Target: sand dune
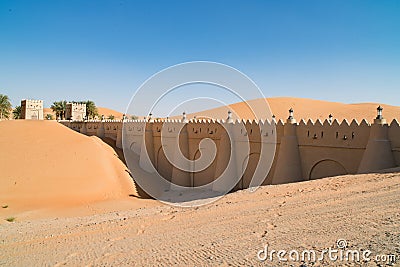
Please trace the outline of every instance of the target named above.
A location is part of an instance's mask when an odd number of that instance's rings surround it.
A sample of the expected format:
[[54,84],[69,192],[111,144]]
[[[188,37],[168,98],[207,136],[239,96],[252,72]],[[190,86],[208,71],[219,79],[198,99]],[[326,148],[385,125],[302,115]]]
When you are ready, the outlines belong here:
[[73,131],[54,121],[29,121],[20,120],[16,121],[0,121],[0,206],[8,206],[7,210],[17,211],[61,206],[65,207],[86,204],[98,201],[126,198],[131,194],[135,194],[135,189],[131,179],[124,165],[115,154],[114,150],[96,137],[88,137]]
[[[389,122],[396,118],[400,118],[400,107],[376,103],[370,103],[348,104],[302,98],[286,97],[278,97],[274,98],[266,98],[272,112],[276,117],[278,119],[286,120],[288,116],[288,110],[293,107],[294,111],[294,117],[299,121],[301,119],[317,121],[317,119],[324,120],[328,118],[330,113],[334,117],[332,118],[341,121],[346,118],[349,121],[355,119],[360,122],[363,118],[364,119],[371,123],[376,116],[376,108],[380,105],[384,108],[383,113],[384,117]],[[233,118],[246,119],[255,119],[252,110],[244,103],[240,102],[225,107],[221,107],[187,115],[189,119],[195,116],[198,118],[207,117],[218,119],[226,119],[228,110],[233,111]],[[263,98],[249,101],[250,106],[261,112]]]
[[112,115],[116,118],[114,119],[122,119],[123,115],[123,113],[107,108],[103,107],[98,107],[98,111],[100,118],[103,114],[107,119],[110,115]]

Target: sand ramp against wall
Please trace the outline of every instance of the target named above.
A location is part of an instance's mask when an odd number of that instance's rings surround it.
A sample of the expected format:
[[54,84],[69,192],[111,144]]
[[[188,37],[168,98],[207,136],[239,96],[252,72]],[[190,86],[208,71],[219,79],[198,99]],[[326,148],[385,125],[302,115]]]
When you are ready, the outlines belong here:
[[0,204],[12,207],[22,207],[26,209],[78,205],[105,200],[124,198],[136,192],[131,178],[126,168],[116,155],[114,150],[96,137],[89,137],[75,132],[54,121],[0,121]]

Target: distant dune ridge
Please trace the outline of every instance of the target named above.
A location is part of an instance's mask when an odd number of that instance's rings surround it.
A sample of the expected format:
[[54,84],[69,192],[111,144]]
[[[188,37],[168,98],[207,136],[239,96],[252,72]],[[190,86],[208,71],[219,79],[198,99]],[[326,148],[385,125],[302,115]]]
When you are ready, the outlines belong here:
[[[349,121],[355,119],[359,122],[364,119],[371,123],[376,116],[376,108],[380,105],[384,108],[383,113],[385,119],[389,122],[395,118],[400,118],[400,107],[376,103],[370,103],[348,104],[303,98],[285,97],[277,97],[275,98],[268,98],[266,99],[270,107],[272,114],[275,115],[277,120],[281,119],[285,121],[288,117],[288,110],[293,107],[294,113],[294,117],[299,121],[302,119],[308,120],[309,118],[315,122],[318,119],[323,120],[328,119],[330,114],[339,121],[346,119]],[[231,110],[233,119],[254,119],[254,115],[249,107],[245,103],[242,102],[199,112],[188,114],[188,118],[190,119],[196,116],[197,118],[208,117],[216,119],[226,119],[228,110]],[[263,106],[262,103],[263,99],[257,99],[248,101],[251,107],[258,107]],[[267,118],[257,118],[265,120]]]
[[107,118],[111,115],[112,115],[116,118],[114,119],[122,119],[123,115],[123,113],[107,108],[103,107],[98,107],[98,112],[100,116],[103,115]]
[[17,121],[0,121],[0,205],[7,205],[11,208],[21,208],[26,209],[80,205],[98,201],[123,198],[135,193],[134,185],[124,165],[115,154],[114,150],[96,137],[89,137],[73,131],[54,121],[36,121],[21,120]]
[[[383,112],[385,119],[389,122],[400,117],[400,107],[377,103],[361,103],[349,104],[304,98],[288,97],[275,97],[266,99],[272,113],[278,119],[286,120],[288,116],[288,109],[293,108],[294,112],[294,116],[298,121],[302,119],[307,120],[311,119],[315,122],[318,118],[322,121],[326,119],[331,115],[339,121],[346,119],[349,121],[355,119],[359,122],[364,119],[371,123],[376,116],[376,108],[380,105],[384,108]],[[187,115],[188,119],[200,118],[226,119],[228,110],[232,111],[232,119],[255,119],[254,114],[246,103],[240,102],[229,105],[193,113]],[[99,116],[103,115],[107,118],[112,115],[118,120],[122,119],[123,113],[115,110],[103,107],[98,107]],[[263,99],[248,100],[250,107],[255,107],[259,114],[267,114],[259,107],[264,107]],[[51,113],[56,120],[55,113],[49,108],[44,108],[44,116]],[[172,116],[173,119],[181,119],[180,115],[176,116]],[[257,118],[265,120],[267,118]]]

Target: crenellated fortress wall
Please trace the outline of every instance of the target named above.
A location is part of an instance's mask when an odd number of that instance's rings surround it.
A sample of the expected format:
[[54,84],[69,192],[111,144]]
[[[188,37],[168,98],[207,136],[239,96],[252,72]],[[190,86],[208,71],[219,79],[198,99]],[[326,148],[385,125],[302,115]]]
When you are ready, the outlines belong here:
[[[251,178],[264,179],[263,184],[277,184],[315,179],[337,175],[367,173],[400,166],[400,126],[397,120],[387,123],[378,109],[377,119],[370,123],[365,120],[358,122],[354,120],[350,122],[344,120],[340,122],[330,119],[323,121],[302,120],[298,122],[294,119],[292,110],[287,121],[234,121],[228,117],[227,121],[219,120],[187,120],[185,116],[180,120],[149,120],[99,121],[59,121],[64,125],[83,134],[114,139],[117,147],[121,148],[125,143],[125,148],[139,157],[140,167],[149,172],[155,169],[166,179],[178,185],[189,186],[198,186],[210,183],[222,174],[227,167],[229,160],[234,160],[234,167],[229,171],[232,176],[243,173],[235,189],[249,188]],[[167,155],[177,156],[178,150],[189,160],[198,160],[202,154],[212,151],[215,144],[216,155],[208,167],[198,172],[184,171],[172,165]],[[203,142],[209,138],[214,142]],[[263,177],[258,177],[263,173]]]

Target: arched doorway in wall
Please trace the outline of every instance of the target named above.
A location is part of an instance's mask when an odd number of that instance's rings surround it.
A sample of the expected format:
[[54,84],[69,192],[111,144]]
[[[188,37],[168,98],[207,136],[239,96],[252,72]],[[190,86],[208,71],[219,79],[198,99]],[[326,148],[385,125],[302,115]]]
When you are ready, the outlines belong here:
[[337,161],[329,159],[325,159],[316,163],[311,169],[309,176],[309,180],[312,180],[321,178],[348,174],[344,166]]
[[[208,184],[214,181],[216,160],[214,158],[214,161],[205,169],[201,171],[197,172],[192,172],[193,182],[193,186],[196,187]],[[200,158],[201,154],[200,150],[197,150],[194,156],[193,160],[196,160]],[[196,169],[196,165],[194,162],[194,170]]]
[[164,151],[162,146],[158,149],[157,154],[156,167],[157,171],[162,177],[168,181],[171,181],[172,175],[172,171],[173,165],[170,163],[165,155]]
[[32,120],[38,120],[39,119],[37,114],[36,113],[35,111],[33,114],[32,112],[31,119]]
[[249,188],[250,183],[252,179],[260,159],[260,153],[254,152],[256,153],[250,153],[244,160],[242,164],[242,170],[243,174],[241,179],[239,182],[239,189],[242,189]]

